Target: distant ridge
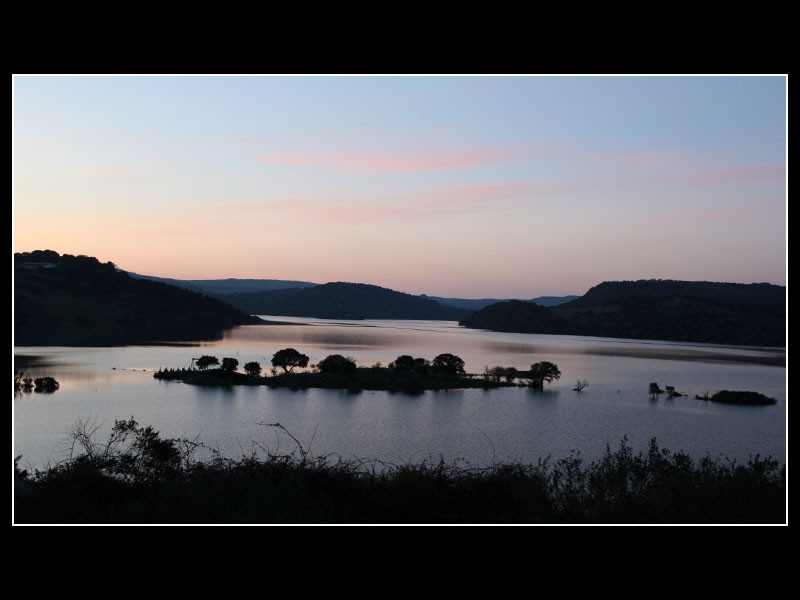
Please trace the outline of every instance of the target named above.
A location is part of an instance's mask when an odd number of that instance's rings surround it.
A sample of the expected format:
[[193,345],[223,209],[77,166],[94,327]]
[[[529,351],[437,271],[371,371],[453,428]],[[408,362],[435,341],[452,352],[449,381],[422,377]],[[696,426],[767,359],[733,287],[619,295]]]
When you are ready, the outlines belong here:
[[198,280],[186,280],[156,277],[129,272],[130,277],[155,281],[203,293],[214,297],[218,297],[233,293],[243,293],[310,287],[318,284],[302,281],[267,279],[239,279],[235,278]]
[[409,319],[432,320],[457,320],[465,318],[471,311],[441,304],[432,299],[408,294],[372,285],[360,283],[334,282],[311,287],[226,295],[226,300],[236,307],[252,314],[347,319]]
[[786,287],[764,283],[748,284],[663,280],[606,281],[592,288],[583,296],[565,304],[550,308],[540,307],[524,302],[503,302],[485,307],[463,320],[461,324],[467,327],[510,332],[580,335],[606,337],[783,347],[786,341]]
[[[478,310],[494,303],[508,301],[501,299],[474,299],[450,298],[431,296],[427,296],[423,294],[422,297],[426,297],[435,300],[439,303],[472,311]],[[568,295],[566,296],[541,296],[528,301],[533,302],[541,306],[554,306],[568,302],[580,297],[576,295]]]

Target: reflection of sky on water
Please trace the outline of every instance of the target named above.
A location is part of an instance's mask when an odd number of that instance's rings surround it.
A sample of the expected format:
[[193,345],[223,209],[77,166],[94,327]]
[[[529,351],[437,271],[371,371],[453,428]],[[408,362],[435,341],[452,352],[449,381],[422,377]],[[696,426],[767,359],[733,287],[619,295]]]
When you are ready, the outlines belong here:
[[[683,448],[698,456],[721,453],[745,461],[750,453],[785,455],[786,368],[754,363],[786,356],[784,351],[704,345],[501,333],[463,329],[450,322],[373,321],[338,324],[315,320],[304,327],[299,319],[291,325],[238,327],[216,342],[105,348],[15,348],[15,365],[31,377],[56,376],[62,387],[53,394],[24,394],[15,398],[15,451],[38,466],[57,458],[58,444],[78,419],[95,419],[109,429],[114,419],[134,416],[141,424],[151,424],[165,436],[200,437],[230,456],[239,456],[256,442],[292,451],[291,441],[258,423],[280,422],[305,443],[312,438],[315,452],[334,452],[346,457],[377,458],[401,462],[432,457],[465,458],[474,463],[514,459],[532,460],[549,454],[559,458],[575,448],[592,458],[626,434],[636,447],[645,447],[651,436],[670,449]],[[308,354],[313,364],[333,352],[351,355],[362,365],[386,364],[402,354],[431,358],[446,351],[462,356],[469,372],[480,372],[484,366],[513,366],[522,370],[543,359],[558,363],[563,377],[539,393],[526,388],[426,393],[416,396],[366,391],[356,395],[338,390],[288,390],[243,386],[208,388],[153,380],[152,373],[160,367],[187,367],[202,354],[237,357],[241,365],[255,359],[268,371],[273,352],[289,346]],[[728,388],[756,390],[778,399],[778,405],[769,407],[736,407],[697,401],[692,395]],[[651,401],[646,391],[650,381],[673,386],[687,397]],[[589,385],[580,395],[572,390],[576,379],[588,379]]]

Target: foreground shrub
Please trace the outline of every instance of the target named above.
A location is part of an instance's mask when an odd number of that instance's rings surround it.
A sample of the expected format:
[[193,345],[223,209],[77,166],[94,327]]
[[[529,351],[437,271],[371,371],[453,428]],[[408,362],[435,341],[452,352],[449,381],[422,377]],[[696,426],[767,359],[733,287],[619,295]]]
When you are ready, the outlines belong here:
[[[117,422],[107,443],[94,443],[91,429],[76,427],[76,443],[84,453],[47,470],[32,474],[15,468],[15,519],[21,523],[614,523],[785,523],[786,470],[775,459],[755,457],[743,465],[726,459],[704,458],[696,462],[686,454],[659,448],[654,439],[646,452],[634,453],[624,438],[615,452],[608,448],[601,459],[587,463],[576,453],[557,461],[540,460],[535,464],[498,464],[485,468],[469,468],[438,462],[395,466],[363,461],[346,461],[329,456],[314,457],[289,433],[298,450],[290,455],[245,456],[237,460],[223,458],[213,451],[206,460],[196,460],[193,452],[203,445],[187,440],[164,440],[150,427],[141,427],[133,420]],[[284,430],[281,424],[264,424]]]

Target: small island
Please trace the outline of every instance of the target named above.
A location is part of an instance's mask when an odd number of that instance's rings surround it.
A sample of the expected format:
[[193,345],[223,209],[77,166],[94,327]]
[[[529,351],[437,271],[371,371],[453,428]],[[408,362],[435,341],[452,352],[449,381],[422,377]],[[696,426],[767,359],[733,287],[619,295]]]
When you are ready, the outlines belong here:
[[696,399],[701,400],[728,404],[745,405],[772,405],[777,404],[777,400],[758,392],[750,391],[735,391],[723,390],[711,395],[706,392],[703,396],[695,395]]
[[308,367],[309,357],[292,348],[286,348],[275,353],[272,359],[271,375],[262,375],[261,364],[250,361],[243,366],[244,373],[238,372],[239,360],[232,358],[223,358],[221,363],[215,356],[203,356],[193,360],[190,368],[162,369],[154,373],[154,378],[167,381],[180,381],[187,384],[211,386],[258,385],[295,389],[318,388],[347,390],[353,392],[368,390],[415,393],[431,390],[474,389],[488,389],[502,387],[530,386],[538,389],[560,377],[561,373],[555,364],[547,362],[537,363],[528,371],[498,367],[487,369],[480,375],[467,374],[464,369],[464,362],[460,357],[447,353],[439,355],[432,360],[403,355],[385,366],[378,362],[370,367],[359,367],[354,359],[337,354],[330,355],[305,371],[293,371]]

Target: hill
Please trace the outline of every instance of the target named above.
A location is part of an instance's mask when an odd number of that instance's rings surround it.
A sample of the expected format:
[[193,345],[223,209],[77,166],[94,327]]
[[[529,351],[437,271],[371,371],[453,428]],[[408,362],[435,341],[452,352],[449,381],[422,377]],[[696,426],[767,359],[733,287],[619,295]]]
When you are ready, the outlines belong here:
[[235,278],[204,280],[186,280],[166,278],[138,274],[129,272],[130,277],[155,281],[202,293],[225,301],[226,294],[279,290],[280,289],[299,288],[315,286],[315,283],[290,280],[260,279],[239,279]]
[[220,301],[197,293],[158,282],[132,278],[110,262],[102,263],[93,257],[64,255],[48,250],[26,253],[15,253],[14,258],[14,325],[14,344],[20,346],[41,345],[96,346],[127,344],[160,341],[188,341],[218,338],[224,329],[237,325],[262,322],[257,318],[246,314]]
[[785,287],[768,284],[745,284],[659,280],[641,280],[620,282],[605,282],[592,288],[582,297],[557,307],[532,309],[523,302],[503,302],[479,310],[462,322],[463,326],[509,332],[584,335],[591,336],[764,346],[785,346]]
[[230,294],[224,298],[234,306],[251,314],[277,315],[340,319],[410,319],[433,320],[457,320],[465,318],[470,311],[443,305],[431,299],[412,295],[369,284],[336,282],[300,289],[288,289],[262,292]]
[[[493,299],[487,298],[479,299],[448,298],[422,295],[422,297],[426,297],[436,301],[442,304],[473,311],[478,310],[499,302],[506,302],[509,300]],[[554,306],[568,302],[580,297],[571,294],[567,296],[540,296],[529,301],[541,306]]]

